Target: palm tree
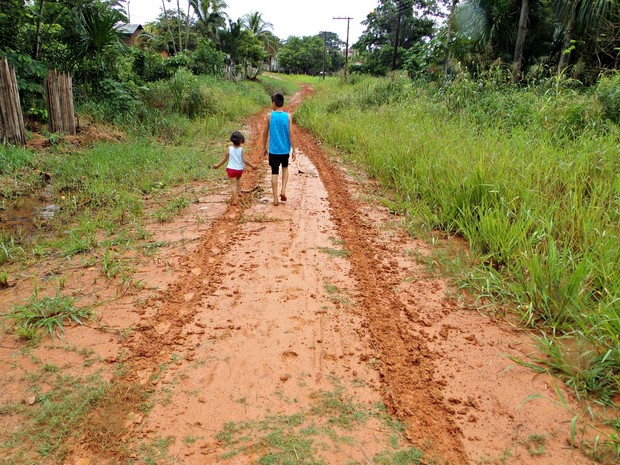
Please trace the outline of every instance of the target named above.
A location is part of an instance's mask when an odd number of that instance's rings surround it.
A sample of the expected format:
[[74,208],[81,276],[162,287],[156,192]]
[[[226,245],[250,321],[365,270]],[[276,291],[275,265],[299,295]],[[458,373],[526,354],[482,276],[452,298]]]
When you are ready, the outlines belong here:
[[246,28],[253,32],[256,37],[260,37],[273,30],[273,25],[263,19],[262,13],[256,11],[248,14],[243,17],[243,22]]
[[202,31],[205,36],[215,43],[219,42],[219,36],[220,32],[225,26],[228,15],[224,11],[228,6],[225,0],[188,0],[197,17],[197,26]]
[[527,33],[529,12],[530,3],[529,0],[522,0],[518,31],[515,43],[515,49],[512,70],[513,81],[515,82],[520,79],[523,56],[523,52]]
[[262,13],[256,11],[245,15],[242,19],[244,25],[249,30],[261,41],[270,57],[274,57],[276,54],[281,41],[272,33],[273,25],[263,19]]
[[465,38],[476,43],[481,50],[492,50],[491,55],[495,56],[513,54],[509,51],[514,50],[515,39],[517,34],[514,4],[512,0],[466,0],[456,7],[454,18],[460,35]]
[[552,0],[553,6],[556,14],[562,25],[564,36],[561,56],[558,65],[558,74],[561,74],[569,64],[570,60],[573,40],[577,35],[584,36],[597,30],[606,21],[615,19],[618,20],[620,13],[620,0]]

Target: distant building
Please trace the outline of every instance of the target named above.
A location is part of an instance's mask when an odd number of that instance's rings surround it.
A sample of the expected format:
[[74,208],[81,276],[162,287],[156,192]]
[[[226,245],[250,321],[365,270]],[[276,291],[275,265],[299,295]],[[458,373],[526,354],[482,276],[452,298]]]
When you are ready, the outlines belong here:
[[144,29],[141,24],[120,24],[116,26],[116,30],[121,34],[123,42],[125,42],[127,45],[134,46],[137,44],[138,37]]

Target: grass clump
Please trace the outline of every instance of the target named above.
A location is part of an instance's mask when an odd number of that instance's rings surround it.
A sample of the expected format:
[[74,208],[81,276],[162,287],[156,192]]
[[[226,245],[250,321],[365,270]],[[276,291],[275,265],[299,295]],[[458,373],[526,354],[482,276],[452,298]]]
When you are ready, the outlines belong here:
[[23,339],[34,340],[39,337],[41,330],[51,336],[64,334],[64,323],[75,322],[81,325],[83,321],[92,318],[92,311],[88,308],[79,308],[74,305],[74,299],[63,295],[58,292],[52,297],[39,297],[36,291],[33,297],[23,305],[18,305],[2,317],[12,322],[13,331]]
[[[351,85],[329,80],[296,113],[296,120],[341,153],[350,162],[363,168],[393,194],[393,209],[406,212],[412,232],[438,230],[448,235],[460,235],[469,242],[475,266],[457,272],[461,284],[501,307],[514,307],[525,326],[538,330],[554,340],[561,337],[581,342],[573,344],[592,362],[594,372],[605,373],[605,382],[572,382],[582,396],[593,395],[608,403],[620,390],[620,183],[618,159],[620,129],[602,110],[596,98],[615,92],[615,85],[603,83],[598,96],[561,85],[522,89],[498,86],[491,80],[480,82],[463,76],[438,91],[429,85],[419,85],[398,76],[394,79],[356,78]],[[546,351],[546,365],[569,381],[577,372],[557,371],[563,364],[557,351]]]

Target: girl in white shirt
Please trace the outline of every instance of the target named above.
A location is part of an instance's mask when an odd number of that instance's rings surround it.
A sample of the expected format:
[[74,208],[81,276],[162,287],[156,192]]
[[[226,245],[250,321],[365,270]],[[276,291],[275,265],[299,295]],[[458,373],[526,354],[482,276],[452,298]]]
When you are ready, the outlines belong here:
[[238,131],[234,131],[230,137],[230,141],[234,144],[230,146],[227,153],[220,163],[213,165],[212,169],[217,169],[223,165],[227,161],[228,161],[226,169],[227,174],[230,180],[231,194],[232,194],[231,203],[233,205],[237,205],[240,192],[240,181],[244,168],[245,163],[253,169],[257,167],[244,158],[242,145],[245,141],[244,136]]

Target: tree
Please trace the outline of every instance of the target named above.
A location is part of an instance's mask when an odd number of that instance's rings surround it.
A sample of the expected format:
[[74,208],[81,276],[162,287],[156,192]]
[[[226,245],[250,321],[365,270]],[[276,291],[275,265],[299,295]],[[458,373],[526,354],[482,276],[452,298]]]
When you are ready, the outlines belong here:
[[270,22],[265,21],[261,13],[256,11],[245,15],[242,19],[245,27],[249,30],[261,41],[265,48],[265,49],[269,56],[275,56],[278,50],[281,41],[272,33],[273,26]]
[[263,35],[273,30],[273,25],[270,23],[265,21],[262,16],[262,13],[257,11],[249,13],[242,18],[244,23],[245,27],[251,31],[255,36],[260,38],[262,34]]
[[[554,10],[560,22],[563,33],[563,42],[560,57],[558,63],[558,74],[562,74],[570,62],[574,39],[589,39],[596,43],[599,37],[611,33],[614,37],[610,45],[617,51],[620,44],[617,27],[620,17],[620,0],[552,0]],[[594,49],[595,55],[601,51]]]
[[402,68],[404,61],[404,51],[409,49],[417,42],[430,39],[434,31],[434,15],[440,15],[438,3],[432,0],[379,0],[379,4],[376,9],[368,14],[366,19],[362,23],[367,27],[358,41],[352,47],[361,52],[365,61],[365,65],[363,69],[374,74],[384,74],[393,64],[393,68]]
[[221,33],[221,50],[227,54],[231,63],[238,64],[246,64],[248,62],[257,67],[267,56],[264,46],[251,30],[244,28],[244,23],[242,19],[235,21],[229,20],[229,27]]
[[112,77],[114,68],[120,56],[121,47],[120,36],[115,25],[123,18],[122,14],[117,10],[112,9],[100,3],[93,3],[84,7],[77,13],[78,23],[78,39],[73,46],[73,67],[80,66],[77,74],[81,80],[96,89],[103,77]]
[[[293,36],[289,37],[279,51],[278,56],[279,62],[282,67],[289,70],[290,72],[314,75],[318,74],[322,70],[323,64],[323,56],[324,46],[323,39],[319,35],[315,36],[306,36],[301,38]],[[331,56],[328,56],[328,68],[331,67]]]
[[174,55],[180,53],[184,50],[191,50],[195,49],[198,39],[195,32],[196,28],[193,19],[181,11],[173,11],[167,8],[158,18],[157,20],[149,25],[150,33],[154,36],[152,41],[150,41],[150,46],[158,52],[164,50],[170,55]]
[[331,72],[335,72],[343,68],[344,64],[344,57],[342,50],[345,44],[336,33],[324,31],[318,35],[323,41],[325,39],[328,59],[327,60],[327,71]]
[[520,79],[522,66],[523,54],[527,32],[529,13],[529,0],[521,0],[521,8],[518,31],[515,43],[515,49],[512,70],[513,81],[516,82]]
[[219,43],[219,37],[220,33],[226,26],[227,15],[224,10],[229,7],[225,0],[188,0],[197,18],[196,25],[198,30],[201,34],[209,39],[214,43]]

